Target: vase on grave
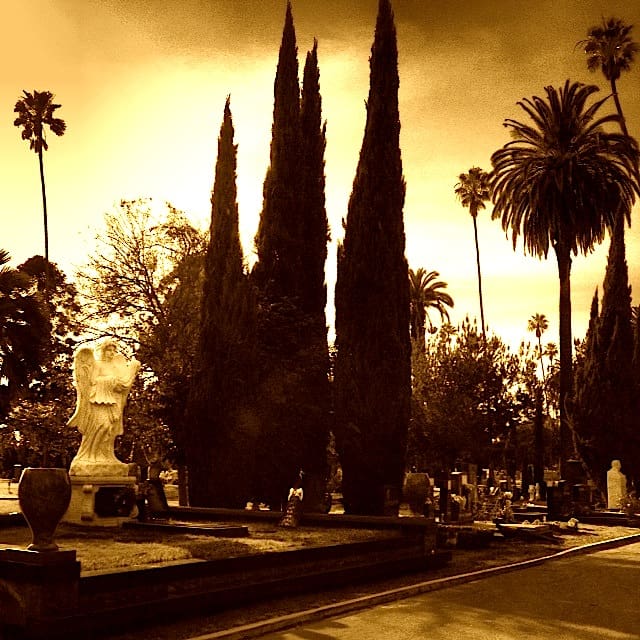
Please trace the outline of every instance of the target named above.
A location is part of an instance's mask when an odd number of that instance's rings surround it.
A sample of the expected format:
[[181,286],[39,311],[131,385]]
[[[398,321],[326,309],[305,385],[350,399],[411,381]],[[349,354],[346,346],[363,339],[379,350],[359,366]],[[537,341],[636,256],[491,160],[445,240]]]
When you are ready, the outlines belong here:
[[430,490],[430,482],[428,474],[424,473],[411,472],[406,474],[403,490],[403,500],[409,507],[412,514],[418,516],[423,516],[425,512],[425,504],[429,496]]
[[20,479],[18,491],[19,504],[24,517],[32,532],[32,542],[27,548],[33,551],[44,552],[58,550],[58,546],[53,540],[56,529],[69,505],[71,497],[71,486],[68,472],[61,468],[27,467],[22,472]]

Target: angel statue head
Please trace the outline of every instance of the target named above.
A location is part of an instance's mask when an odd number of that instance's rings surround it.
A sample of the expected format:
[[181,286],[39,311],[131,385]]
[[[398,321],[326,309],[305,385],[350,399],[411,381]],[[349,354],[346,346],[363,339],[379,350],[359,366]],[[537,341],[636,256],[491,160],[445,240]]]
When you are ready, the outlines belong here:
[[93,349],[86,346],[78,348],[74,355],[73,376],[77,394],[76,409],[68,424],[77,427],[82,436],[82,441],[77,454],[71,464],[70,475],[128,475],[128,466],[117,459],[114,453],[115,438],[123,433],[123,413],[129,391],[141,364],[135,359],[127,360],[118,350],[118,346],[115,340],[107,338]]
[[97,346],[96,351],[99,356],[100,360],[111,360],[118,352],[118,347],[117,343],[114,339],[110,338],[106,338]]

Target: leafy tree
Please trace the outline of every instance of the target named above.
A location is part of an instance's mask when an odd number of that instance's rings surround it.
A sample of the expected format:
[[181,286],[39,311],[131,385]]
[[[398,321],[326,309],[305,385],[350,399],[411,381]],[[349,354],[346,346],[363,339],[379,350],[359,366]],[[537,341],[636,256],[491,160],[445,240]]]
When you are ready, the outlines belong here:
[[414,271],[410,267],[409,274],[410,314],[411,320],[411,336],[414,341],[419,341],[419,345],[424,345],[427,319],[429,323],[430,334],[436,331],[429,316],[429,308],[435,309],[439,312],[441,319],[449,321],[449,315],[446,307],[454,307],[454,302],[451,296],[443,290],[447,287],[447,283],[439,280],[440,274],[436,271],[427,272],[422,267]]
[[398,77],[396,33],[392,9],[388,0],[380,0],[370,63],[370,84],[365,131],[352,192],[349,202],[344,241],[338,251],[338,267],[335,299],[337,360],[335,365],[336,409],[336,442],[343,469],[343,492],[346,510],[350,513],[375,515],[385,512],[385,493],[401,489],[405,464],[405,448],[411,400],[409,289],[408,266],[404,255],[405,243],[403,213],[405,191],[399,142]]
[[[193,373],[198,332],[205,240],[204,234],[190,224],[184,214],[166,203],[162,212],[154,211],[152,200],[141,199],[132,201],[123,200],[117,209],[105,216],[106,229],[97,239],[97,249],[85,267],[78,272],[77,279],[85,301],[83,307],[88,328],[87,333],[96,337],[110,335],[131,347],[147,371],[152,373],[158,388],[158,405],[159,419],[170,428],[176,447],[176,462],[184,472],[184,436],[191,426],[185,421],[186,403]],[[181,490],[185,487],[182,473]],[[181,501],[187,499],[183,491]]]
[[21,138],[29,141],[30,149],[38,155],[42,195],[45,249],[45,263],[48,264],[49,260],[48,225],[46,192],[43,159],[43,151],[48,150],[48,144],[46,140],[46,126],[57,136],[62,136],[66,129],[65,121],[54,116],[54,112],[62,105],[53,103],[54,95],[48,91],[39,92],[35,90],[31,93],[25,90],[22,97],[15,103],[14,112],[19,114],[14,121],[14,126],[22,128]]
[[481,327],[483,336],[486,328],[484,314],[479,248],[477,228],[477,217],[479,210],[486,208],[484,202],[489,200],[491,196],[490,191],[490,175],[478,167],[472,167],[468,173],[460,173],[459,180],[455,187],[455,193],[460,200],[463,206],[468,208],[473,221],[477,264],[478,287],[481,317]]
[[598,88],[568,81],[558,90],[550,86],[545,88],[547,101],[537,96],[517,103],[534,122],[527,125],[509,118],[504,123],[511,131],[513,139],[492,155],[493,172],[491,182],[494,206],[493,218],[501,218],[503,230],[511,229],[514,248],[521,234],[525,252],[541,257],[547,257],[550,245],[556,254],[560,285],[560,416],[561,474],[564,470],[564,462],[571,456],[566,402],[573,391],[570,284],[571,254],[587,253],[603,240],[606,228],[612,225],[620,207],[629,212],[637,187],[630,176],[637,152],[625,136],[603,130],[605,123],[619,121],[617,114],[597,118],[603,100],[587,106],[587,101]]
[[250,418],[247,407],[254,381],[255,300],[243,264],[243,254],[239,236],[236,179],[236,147],[233,140],[234,130],[228,97],[218,140],[218,149],[213,190],[209,246],[206,254],[199,339],[196,355],[196,374],[192,385],[188,409],[191,428],[188,437],[188,449],[190,484],[190,501],[191,505],[237,507],[244,506],[252,491],[252,470],[255,465],[257,431],[255,418]]
[[495,454],[500,451],[509,452],[510,459],[507,465],[514,472],[518,447],[516,429],[532,422],[534,399],[532,382],[535,377],[535,361],[522,347],[519,355],[512,354],[509,349],[497,336],[483,337],[476,326],[466,318],[457,329],[446,323],[427,341],[425,351],[414,348],[412,385],[413,407],[408,449],[409,466],[436,471],[441,468],[452,469],[457,465],[468,462],[493,467]]
[[[71,372],[71,357],[82,328],[77,321],[79,309],[76,290],[54,263],[47,264],[42,256],[34,256],[18,267],[19,272],[27,275],[32,283],[43,292],[48,281],[49,293],[48,297],[50,334],[43,336],[44,350],[41,365],[30,377],[15,400],[7,420],[8,430],[3,440],[17,451],[21,463],[33,466],[58,466],[67,467],[77,448],[80,439],[74,429],[65,426],[75,404],[75,392],[73,388]],[[14,438],[16,431],[20,435]]]
[[305,473],[305,502],[308,509],[317,505],[327,471],[326,447],[328,439],[328,353],[326,336],[324,267],[328,234],[324,199],[324,129],[321,125],[321,105],[316,45],[306,58],[301,100],[298,79],[297,49],[291,7],[288,2],[274,86],[274,105],[270,163],[264,183],[264,199],[256,240],[258,259],[251,275],[258,291],[257,337],[259,365],[258,411],[262,421],[258,450],[264,453],[258,457],[256,465],[255,497],[277,507],[286,502],[287,491],[302,468]]
[[203,234],[189,223],[184,214],[167,202],[161,210],[151,199],[122,200],[116,210],[105,215],[105,231],[98,235],[96,252],[89,258],[87,265],[78,271],[77,278],[85,300],[85,316],[90,320],[89,329],[96,336],[104,335],[106,326],[110,335],[130,345],[137,345],[142,331],[156,325],[166,325],[167,321],[164,304],[177,285],[176,269],[186,257],[203,255],[206,242]]
[[0,417],[7,414],[11,402],[21,390],[25,389],[34,375],[38,373],[46,358],[46,347],[50,331],[50,323],[46,308],[37,291],[34,280],[27,272],[9,267],[10,254],[5,250],[0,250]]

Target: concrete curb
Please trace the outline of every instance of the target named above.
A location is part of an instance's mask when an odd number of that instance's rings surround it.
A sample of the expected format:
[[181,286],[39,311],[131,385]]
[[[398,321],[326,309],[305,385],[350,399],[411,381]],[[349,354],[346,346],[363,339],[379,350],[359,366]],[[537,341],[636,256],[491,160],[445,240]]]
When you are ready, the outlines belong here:
[[517,570],[540,565],[548,561],[556,560],[571,556],[592,553],[633,543],[640,542],[640,533],[562,550],[554,554],[519,562],[491,568],[418,583],[311,609],[207,634],[190,637],[188,640],[246,640],[281,631],[304,624],[335,616],[342,615],[377,605],[434,591]]

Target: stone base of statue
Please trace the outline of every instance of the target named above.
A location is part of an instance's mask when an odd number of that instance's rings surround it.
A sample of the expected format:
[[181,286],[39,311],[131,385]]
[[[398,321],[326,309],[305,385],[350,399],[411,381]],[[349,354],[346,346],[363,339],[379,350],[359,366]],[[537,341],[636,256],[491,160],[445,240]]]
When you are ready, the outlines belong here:
[[136,478],[125,475],[70,475],[71,487],[71,501],[62,521],[68,523],[89,526],[99,526],[108,527],[117,526],[135,516],[136,510]]

